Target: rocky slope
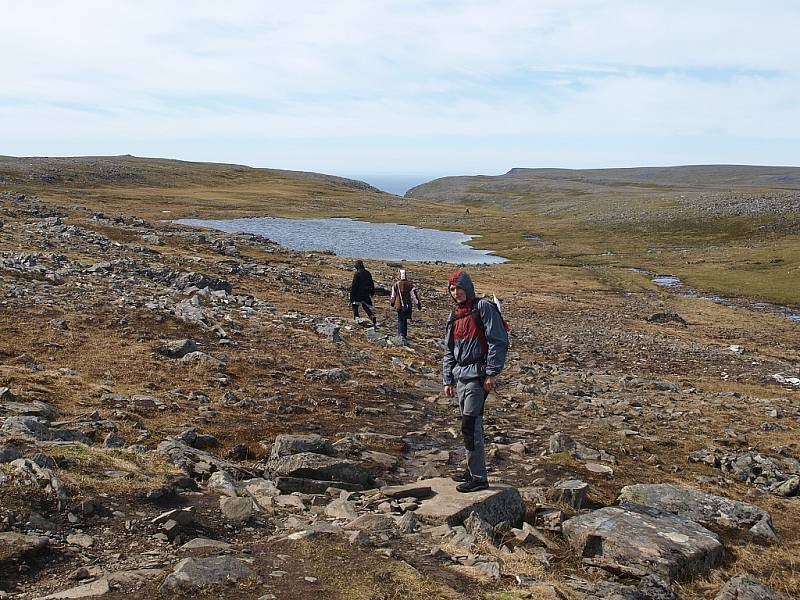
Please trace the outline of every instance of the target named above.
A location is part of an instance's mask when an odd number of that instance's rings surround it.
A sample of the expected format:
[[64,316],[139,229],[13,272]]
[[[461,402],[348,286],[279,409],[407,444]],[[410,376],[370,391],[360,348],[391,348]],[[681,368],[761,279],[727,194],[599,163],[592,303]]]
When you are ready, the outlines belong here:
[[[447,478],[464,460],[453,402],[440,396],[441,329],[450,306],[442,285],[450,266],[413,265],[413,275],[426,309],[415,315],[408,347],[392,335],[392,314],[382,305],[378,327],[349,319],[345,294],[351,275],[349,258],[289,251],[257,236],[203,232],[143,218],[134,211],[109,214],[78,198],[48,200],[8,191],[0,201],[0,597],[151,597],[190,594],[200,597],[273,598],[670,598],[791,598],[800,595],[797,561],[800,517],[800,335],[796,324],[776,316],[655,292],[617,293],[575,271],[535,271],[523,265],[471,268],[479,288],[499,292],[513,329],[509,364],[486,410],[491,489],[476,495],[458,495]],[[368,266],[379,283],[390,284],[398,266],[375,262]]]

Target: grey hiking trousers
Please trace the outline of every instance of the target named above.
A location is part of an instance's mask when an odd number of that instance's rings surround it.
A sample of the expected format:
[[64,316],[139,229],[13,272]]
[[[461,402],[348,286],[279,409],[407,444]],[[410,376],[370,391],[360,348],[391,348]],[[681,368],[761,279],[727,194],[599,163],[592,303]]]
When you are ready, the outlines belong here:
[[467,467],[473,479],[487,480],[487,474],[485,462],[485,445],[483,423],[484,406],[487,395],[483,387],[483,377],[464,381],[456,381],[456,395],[462,420],[461,427],[467,459]]

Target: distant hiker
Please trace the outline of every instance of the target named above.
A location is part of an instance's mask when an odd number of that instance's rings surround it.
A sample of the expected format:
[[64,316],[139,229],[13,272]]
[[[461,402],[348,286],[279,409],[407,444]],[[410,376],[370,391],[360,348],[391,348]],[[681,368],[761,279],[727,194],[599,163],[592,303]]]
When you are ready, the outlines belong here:
[[363,306],[367,315],[376,326],[376,318],[373,311],[372,297],[375,293],[375,286],[370,272],[365,267],[362,260],[357,260],[354,265],[355,269],[350,291],[350,302],[352,306],[354,319],[359,318],[359,306]]
[[444,394],[448,397],[457,396],[461,418],[461,427],[467,459],[467,468],[464,473],[453,476],[453,480],[461,482],[456,489],[460,492],[473,492],[489,488],[485,460],[485,448],[483,424],[484,405],[487,396],[495,388],[497,375],[502,371],[506,358],[508,346],[507,328],[496,304],[486,299],[477,299],[472,281],[468,273],[460,271],[452,273],[449,279],[449,292],[456,305],[448,319],[445,330],[445,350],[443,362],[443,374]]
[[390,297],[390,304],[397,312],[397,334],[404,339],[407,339],[408,321],[412,315],[412,308],[414,304],[421,310],[421,303],[416,289],[408,279],[407,274],[405,269],[399,269],[399,280],[392,287]]

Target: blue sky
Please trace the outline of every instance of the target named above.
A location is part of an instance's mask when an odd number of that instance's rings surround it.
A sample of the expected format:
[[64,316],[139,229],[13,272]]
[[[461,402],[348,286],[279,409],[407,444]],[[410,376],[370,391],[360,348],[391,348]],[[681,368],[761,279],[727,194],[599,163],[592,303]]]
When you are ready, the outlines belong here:
[[800,48],[794,41],[800,28],[800,2],[532,0],[454,1],[194,1],[0,1],[3,17],[0,23],[0,154],[31,156],[132,154],[325,172],[362,178],[429,178],[445,175],[504,172],[513,167],[599,167],[712,163],[797,165],[800,139]]

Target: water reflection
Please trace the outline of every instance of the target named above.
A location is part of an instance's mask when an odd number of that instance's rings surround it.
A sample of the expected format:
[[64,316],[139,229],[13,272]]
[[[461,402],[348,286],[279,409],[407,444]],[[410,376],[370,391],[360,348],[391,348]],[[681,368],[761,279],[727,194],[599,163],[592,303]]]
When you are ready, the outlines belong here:
[[181,224],[209,228],[232,233],[251,233],[261,235],[295,250],[333,251],[336,255],[374,259],[421,261],[438,261],[450,263],[485,264],[503,263],[507,260],[488,251],[474,249],[464,244],[473,237],[457,232],[451,232],[387,223],[373,223],[344,218],[294,219],[270,217],[254,217],[226,220],[182,219],[175,222]]

